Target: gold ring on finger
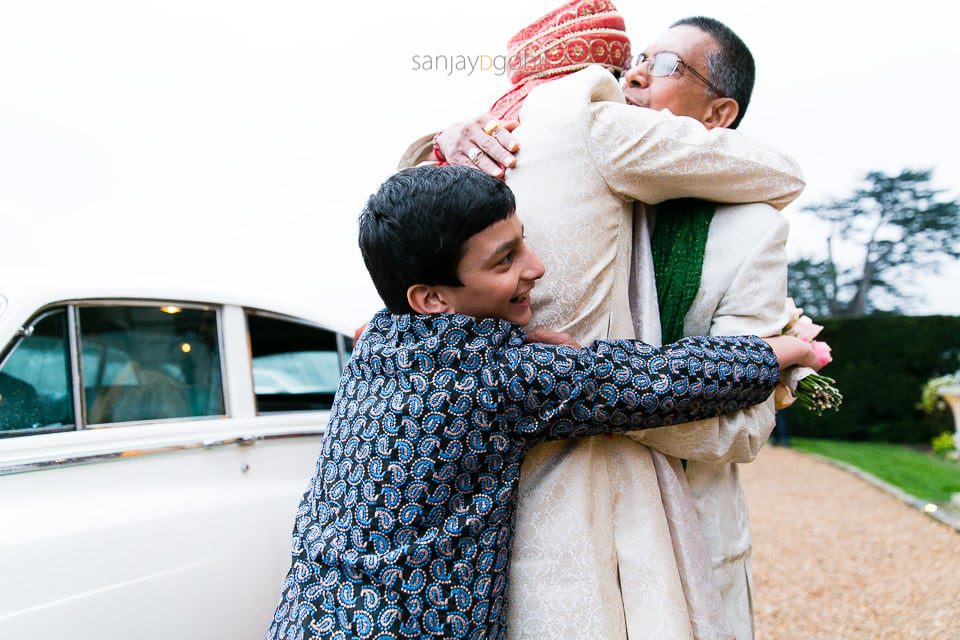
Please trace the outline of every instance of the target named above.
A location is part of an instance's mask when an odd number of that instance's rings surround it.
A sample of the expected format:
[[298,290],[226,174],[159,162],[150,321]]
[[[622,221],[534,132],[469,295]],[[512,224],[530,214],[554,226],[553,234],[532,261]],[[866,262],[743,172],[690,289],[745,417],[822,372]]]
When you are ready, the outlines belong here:
[[500,120],[491,120],[483,127],[483,131],[487,134],[493,136],[502,126]]

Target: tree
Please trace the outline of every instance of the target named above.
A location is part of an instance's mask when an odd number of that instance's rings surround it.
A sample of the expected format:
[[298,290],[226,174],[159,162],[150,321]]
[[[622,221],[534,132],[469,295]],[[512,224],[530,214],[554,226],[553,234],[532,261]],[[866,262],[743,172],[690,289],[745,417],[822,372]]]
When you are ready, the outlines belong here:
[[828,261],[819,262],[805,257],[790,264],[788,274],[788,290],[797,305],[803,308],[805,314],[815,318],[826,318],[838,315],[834,307],[836,298],[833,285],[834,281],[832,264]]
[[[826,259],[821,261],[806,256],[790,265],[789,290],[799,306],[819,317],[836,316],[861,316],[873,313],[902,311],[904,302],[913,297],[907,284],[917,272],[937,273],[946,260],[960,258],[960,201],[941,198],[944,191],[930,188],[932,170],[905,170],[894,176],[877,171],[869,172],[852,195],[811,205],[804,209],[830,224]],[[840,265],[835,258],[835,247],[839,243],[859,249],[858,261],[852,265]]]

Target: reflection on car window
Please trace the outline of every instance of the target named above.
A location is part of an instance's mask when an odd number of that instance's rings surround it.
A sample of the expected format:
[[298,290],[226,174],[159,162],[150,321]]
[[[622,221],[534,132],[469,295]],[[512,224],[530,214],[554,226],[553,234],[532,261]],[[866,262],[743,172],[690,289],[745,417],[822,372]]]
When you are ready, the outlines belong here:
[[99,424],[131,421],[225,415],[216,316],[216,311],[175,307],[111,306],[107,307],[87,307],[79,309],[81,356],[88,424]]
[[21,429],[24,434],[41,427],[72,427],[74,423],[73,403],[70,379],[70,364],[66,312],[63,308],[44,314],[32,324],[32,333],[27,337],[22,338],[0,367],[0,431],[8,435]]
[[258,413],[325,410],[331,407],[341,373],[336,337],[332,332],[299,323],[248,313],[247,317],[253,361],[253,379]]

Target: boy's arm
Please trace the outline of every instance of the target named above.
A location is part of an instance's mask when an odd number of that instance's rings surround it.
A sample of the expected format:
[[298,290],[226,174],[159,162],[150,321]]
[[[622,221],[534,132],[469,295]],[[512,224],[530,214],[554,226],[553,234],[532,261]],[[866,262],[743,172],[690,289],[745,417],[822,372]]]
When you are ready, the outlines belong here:
[[729,413],[764,401],[773,391],[779,373],[777,357],[769,345],[758,337],[693,337],[659,348],[633,341],[601,341],[584,349],[530,343],[508,349],[502,356],[497,372],[505,417],[511,429],[530,439],[539,440],[584,436],[607,432],[654,428]]

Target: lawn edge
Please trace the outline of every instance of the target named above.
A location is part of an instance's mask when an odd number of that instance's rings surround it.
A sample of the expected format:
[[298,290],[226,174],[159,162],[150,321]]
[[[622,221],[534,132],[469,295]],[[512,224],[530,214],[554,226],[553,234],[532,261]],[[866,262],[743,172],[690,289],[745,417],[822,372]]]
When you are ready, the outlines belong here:
[[931,513],[924,510],[929,502],[918,498],[864,470],[849,463],[824,456],[816,453],[793,449],[797,453],[815,458],[829,465],[849,473],[869,484],[881,490],[923,514],[951,528],[960,534],[960,517],[947,514],[943,508]]

